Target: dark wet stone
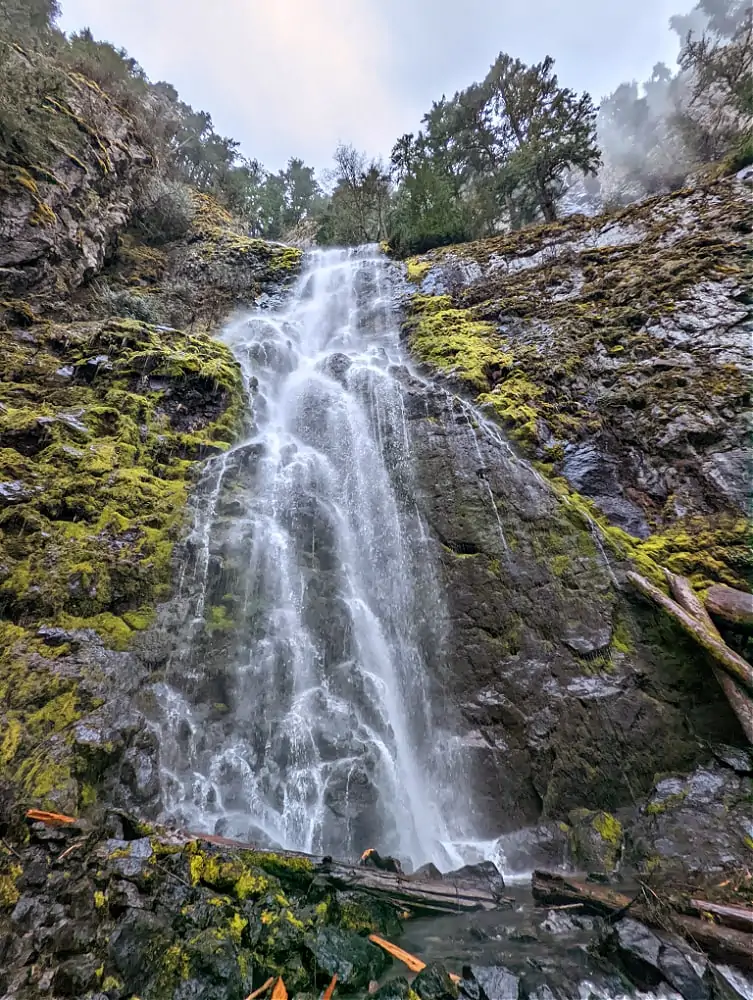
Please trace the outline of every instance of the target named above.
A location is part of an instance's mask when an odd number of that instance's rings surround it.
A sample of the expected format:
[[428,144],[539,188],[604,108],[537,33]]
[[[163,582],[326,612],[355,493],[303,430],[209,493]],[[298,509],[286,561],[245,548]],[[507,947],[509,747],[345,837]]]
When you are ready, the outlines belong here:
[[609,942],[613,954],[622,965],[630,978],[641,988],[647,989],[655,987],[664,980],[680,993],[684,1000],[711,1000],[712,995],[708,986],[687,959],[684,946],[680,947],[631,918],[623,918],[611,931]]
[[95,984],[97,979],[96,970],[98,966],[97,959],[91,955],[85,955],[68,960],[59,966],[54,976],[53,983],[53,989],[59,996],[80,998]]
[[151,973],[146,956],[159,952],[161,945],[166,948],[170,940],[167,929],[160,919],[152,913],[139,910],[127,912],[115,930],[109,942],[109,956],[117,971],[129,985],[130,989],[140,991],[149,980]]
[[355,990],[365,988],[371,980],[378,979],[388,964],[388,960],[385,952],[358,935],[332,927],[324,927],[317,935],[311,947],[318,967],[332,977],[336,973],[341,984]]
[[424,878],[428,880],[441,880],[443,877],[439,869],[433,863],[429,862],[415,870],[414,877],[420,878]]
[[453,982],[444,966],[438,963],[431,963],[420,972],[412,982],[412,990],[423,1000],[457,1000],[459,993],[458,986]]
[[330,355],[321,362],[319,366],[321,371],[337,381],[343,382],[345,375],[352,364],[351,360],[347,355],[340,353],[335,353]]
[[464,969],[464,980],[476,981],[481,990],[481,1000],[518,1000],[520,989],[520,979],[503,966],[492,966],[488,967],[472,966]]
[[4,504],[8,505],[27,501],[32,497],[33,491],[20,481],[5,481],[0,483],[0,504]]
[[746,775],[753,774],[753,751],[747,748],[741,747],[735,747],[724,744],[715,744],[710,748],[716,760],[730,768],[739,774]]
[[714,1000],[750,1000],[753,995],[750,978],[746,978],[741,971],[728,966],[718,966],[713,963],[709,963],[704,976],[705,982],[711,987]]
[[753,794],[753,779],[748,774],[739,774],[728,767],[713,762],[697,769],[686,777],[671,777],[660,780],[642,811],[626,828],[626,861],[640,868],[650,860],[665,874],[676,872],[690,875],[720,873],[743,868],[749,864],[750,851],[745,845],[744,838],[750,822],[750,799]]
[[373,995],[376,1000],[408,1000],[412,987],[408,980],[401,975],[390,980],[379,988]]
[[37,630],[36,634],[45,644],[53,647],[67,644],[71,644],[74,648],[78,645],[77,640],[78,636],[76,632],[57,627],[49,626],[42,626]]
[[485,861],[480,863],[467,865],[444,875],[443,880],[459,884],[464,886],[483,889],[489,891],[495,896],[503,896],[505,885],[503,876],[491,861]]

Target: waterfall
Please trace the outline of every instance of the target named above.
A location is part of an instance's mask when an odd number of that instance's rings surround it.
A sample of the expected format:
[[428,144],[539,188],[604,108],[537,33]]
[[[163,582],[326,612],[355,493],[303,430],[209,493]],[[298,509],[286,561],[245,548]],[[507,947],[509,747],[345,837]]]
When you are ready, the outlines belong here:
[[314,252],[282,310],[261,309],[232,323],[224,334],[244,371],[252,414],[247,439],[209,462],[197,493],[194,528],[183,553],[181,591],[171,629],[178,639],[164,681],[155,688],[160,708],[164,816],[187,827],[289,849],[351,858],[372,845],[413,865],[431,861],[444,868],[458,859],[448,816],[457,809],[446,734],[442,732],[430,678],[439,676],[445,612],[430,539],[413,500],[411,449],[398,366],[403,364],[392,280],[396,270],[375,248]]

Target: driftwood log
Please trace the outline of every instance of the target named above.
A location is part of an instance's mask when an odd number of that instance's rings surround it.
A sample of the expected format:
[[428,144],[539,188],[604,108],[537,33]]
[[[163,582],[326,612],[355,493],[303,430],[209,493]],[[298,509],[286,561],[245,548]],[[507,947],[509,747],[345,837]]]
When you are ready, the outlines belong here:
[[725,643],[705,607],[687,579],[666,571],[673,598],[669,597],[643,577],[632,571],[626,575],[637,590],[672,617],[683,630],[699,643],[711,660],[714,673],[749,742],[753,745],[753,667]]
[[[671,922],[673,928],[716,960],[732,963],[747,970],[753,969],[753,934],[739,928],[749,927],[753,931],[753,911],[740,907],[723,906],[694,898],[688,907],[697,914],[708,914],[714,918],[687,915],[683,913],[672,913]],[[559,874],[536,870],[532,878],[532,890],[535,901],[548,905],[570,905],[579,903],[590,913],[616,921],[628,914],[637,920],[660,929],[666,929],[658,919],[656,910],[646,905],[642,896],[632,897],[605,886],[569,879]]]
[[[378,869],[367,865],[349,864],[328,857],[307,855],[299,852],[275,850],[274,854],[282,857],[308,859],[312,864],[311,879],[318,884],[340,890],[357,890],[372,895],[418,915],[466,912],[498,909],[504,902],[504,884],[501,876],[485,879],[482,874],[470,876],[462,871],[445,875],[426,875],[420,872],[412,875]],[[255,850],[253,845],[217,836],[190,832],[188,837],[227,847],[249,850]]]

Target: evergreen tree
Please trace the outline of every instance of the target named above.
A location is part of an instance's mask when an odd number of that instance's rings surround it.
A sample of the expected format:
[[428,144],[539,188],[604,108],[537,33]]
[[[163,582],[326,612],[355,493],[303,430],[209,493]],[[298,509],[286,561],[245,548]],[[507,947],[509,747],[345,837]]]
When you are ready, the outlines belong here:
[[519,193],[522,198],[533,197],[546,220],[552,221],[557,218],[556,202],[562,191],[562,179],[568,170],[577,169],[586,174],[595,174],[600,162],[600,152],[596,143],[596,112],[589,94],[576,95],[571,89],[560,87],[553,69],[554,61],[548,56],[543,62],[530,67],[506,54],[500,54],[480,89],[485,98],[482,108],[485,142],[496,162],[501,163],[498,176],[502,195],[509,199]]

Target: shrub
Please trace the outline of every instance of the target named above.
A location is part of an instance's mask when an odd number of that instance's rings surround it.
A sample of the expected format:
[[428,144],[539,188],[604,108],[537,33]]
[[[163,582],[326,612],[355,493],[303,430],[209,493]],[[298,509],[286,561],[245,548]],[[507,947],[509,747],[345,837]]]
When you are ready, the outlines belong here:
[[132,222],[132,228],[147,242],[158,245],[179,239],[186,235],[191,225],[195,211],[190,191],[186,185],[176,181],[156,179],[147,188]]
[[105,315],[130,318],[153,324],[159,323],[161,319],[157,305],[144,296],[126,289],[116,289],[101,282],[95,286],[95,296],[100,308]]

